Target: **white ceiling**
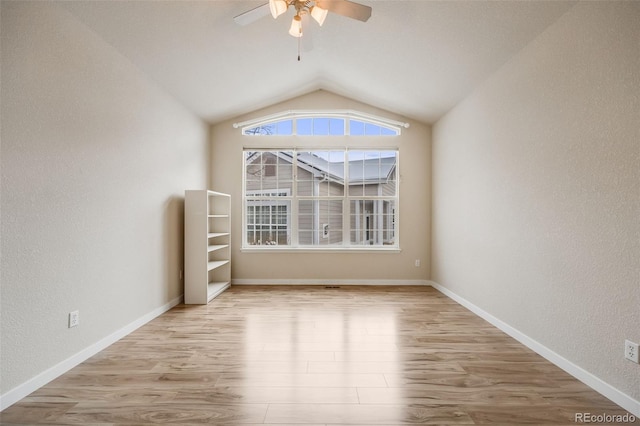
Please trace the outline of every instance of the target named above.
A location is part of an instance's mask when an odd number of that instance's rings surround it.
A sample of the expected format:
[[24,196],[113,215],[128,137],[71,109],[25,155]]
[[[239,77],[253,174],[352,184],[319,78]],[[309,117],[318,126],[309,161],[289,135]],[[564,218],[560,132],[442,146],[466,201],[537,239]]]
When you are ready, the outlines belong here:
[[245,27],[235,23],[232,17],[262,4],[267,0],[206,1],[83,1],[58,3],[114,47],[168,92],[201,118],[214,123],[318,89],[325,89],[427,123],[433,123],[576,3],[572,1],[383,1],[359,0],[373,8],[372,18],[365,24],[330,13],[321,29],[312,21],[312,50],[303,45],[302,60],[297,62],[297,40],[287,34],[293,11],[274,20],[270,15]]

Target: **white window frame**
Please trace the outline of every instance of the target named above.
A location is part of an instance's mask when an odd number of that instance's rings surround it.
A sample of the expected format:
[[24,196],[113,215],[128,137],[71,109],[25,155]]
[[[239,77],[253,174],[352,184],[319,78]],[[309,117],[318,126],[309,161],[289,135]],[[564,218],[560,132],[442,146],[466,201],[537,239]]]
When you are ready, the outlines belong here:
[[[287,240],[290,245],[291,239],[291,204],[290,189],[276,189],[274,190],[251,190],[244,198],[244,202],[243,215],[244,219],[243,234],[243,245],[248,245],[249,225],[258,225],[257,223],[249,224],[247,221],[247,207],[265,206],[265,201],[269,201],[266,203],[272,207],[286,206],[286,220]],[[276,198],[267,198],[265,197],[278,197]],[[247,200],[247,198],[252,198],[252,200]],[[263,226],[266,224],[259,224]]]
[[349,124],[350,120],[355,120],[379,126],[396,131],[396,135],[365,135],[371,137],[385,137],[400,136],[402,128],[409,128],[409,123],[383,117],[354,110],[346,109],[348,110],[289,110],[241,122],[234,123],[232,127],[241,129],[241,134],[250,137],[258,137],[267,135],[256,134],[246,135],[245,131],[257,127],[275,123],[289,119],[293,120],[292,127],[292,135],[296,135],[296,120],[304,118],[341,118],[345,120],[345,125],[344,136],[350,135],[350,128]]
[[[400,192],[399,178],[400,156],[398,148],[353,148],[349,149],[323,148],[297,148],[288,147],[271,149],[259,148],[243,148],[242,207],[242,251],[276,252],[281,251],[335,251],[400,252],[399,214]],[[394,196],[369,195],[350,195],[348,185],[344,189],[344,196],[317,196],[299,195],[297,190],[298,180],[298,152],[326,152],[328,151],[339,151],[344,153],[345,159],[344,182],[349,182],[348,156],[350,151],[361,152],[370,151],[374,152],[395,151],[395,187]],[[342,244],[326,245],[300,245],[298,239],[298,205],[301,200],[317,200],[321,201],[342,200],[342,211]],[[270,152],[292,152],[292,160],[293,180],[291,189],[274,189],[252,190],[247,193],[246,166],[246,153],[251,151]],[[283,203],[287,204],[288,245],[249,245],[248,240],[247,205],[253,202],[257,204],[266,201],[270,201],[276,204]],[[383,244],[375,245],[351,244],[351,218],[350,205],[353,200],[372,201],[382,207],[382,211],[378,216],[380,222],[387,226],[386,231],[388,236],[393,237],[393,244],[388,244],[388,238],[384,238],[384,230],[378,230],[382,236],[379,240]],[[388,210],[394,213],[392,217],[383,218],[384,206],[388,201],[393,201],[394,208]],[[321,240],[324,239],[325,224],[319,224],[318,232]]]

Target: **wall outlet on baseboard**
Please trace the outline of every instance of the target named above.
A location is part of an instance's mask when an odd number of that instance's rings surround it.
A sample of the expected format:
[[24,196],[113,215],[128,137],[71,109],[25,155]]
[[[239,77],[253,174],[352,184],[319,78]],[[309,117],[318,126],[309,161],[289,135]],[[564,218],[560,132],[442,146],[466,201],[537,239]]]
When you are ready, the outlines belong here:
[[71,328],[79,325],[79,311],[75,310],[77,311],[70,312],[68,318],[68,327]]
[[624,354],[626,359],[636,363],[639,363],[639,345],[629,340],[625,340],[625,349]]

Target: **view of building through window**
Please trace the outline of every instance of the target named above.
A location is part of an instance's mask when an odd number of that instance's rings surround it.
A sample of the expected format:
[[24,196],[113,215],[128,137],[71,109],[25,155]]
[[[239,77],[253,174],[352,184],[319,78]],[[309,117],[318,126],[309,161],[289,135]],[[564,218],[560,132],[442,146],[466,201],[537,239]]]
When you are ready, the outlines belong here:
[[398,223],[397,218],[398,192],[398,150],[258,150],[245,150],[244,155],[244,197],[243,201],[244,223],[243,247],[273,246],[338,248],[343,247],[379,247],[397,248]]

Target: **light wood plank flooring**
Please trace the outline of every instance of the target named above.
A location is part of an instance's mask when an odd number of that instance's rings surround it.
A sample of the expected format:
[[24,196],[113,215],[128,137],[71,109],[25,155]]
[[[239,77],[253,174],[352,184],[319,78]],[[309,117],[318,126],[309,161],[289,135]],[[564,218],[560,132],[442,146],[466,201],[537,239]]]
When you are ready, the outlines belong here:
[[513,424],[575,425],[575,413],[625,415],[625,411],[470,312],[430,287],[412,287],[234,286],[206,306],[177,306],[1,413],[1,424],[132,424],[161,423],[178,425],[203,423],[243,425],[258,424],[295,425]]

